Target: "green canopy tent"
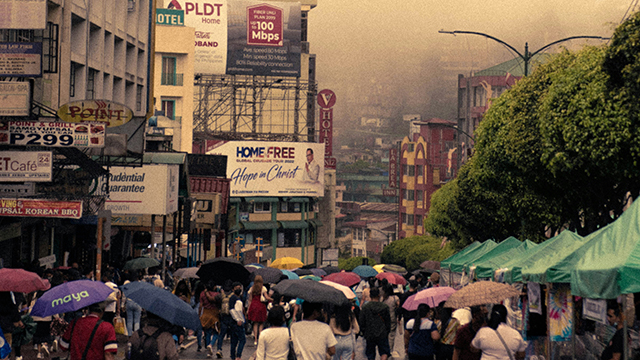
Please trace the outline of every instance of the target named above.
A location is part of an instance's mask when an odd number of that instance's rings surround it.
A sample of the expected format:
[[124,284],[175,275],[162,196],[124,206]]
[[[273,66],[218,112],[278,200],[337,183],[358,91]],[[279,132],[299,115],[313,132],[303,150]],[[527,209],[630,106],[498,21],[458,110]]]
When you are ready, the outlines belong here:
[[446,268],[444,269],[448,269],[450,264],[458,258],[465,255],[466,254],[473,250],[482,245],[482,243],[478,241],[474,241],[474,242],[470,244],[463,249],[447,258],[447,259],[441,261],[440,264],[441,269]]
[[521,241],[514,237],[511,236],[501,242],[495,247],[481,256],[471,260],[464,264],[464,269],[466,273],[471,274],[472,270],[475,272],[475,267],[479,264],[501,255],[521,245],[522,243]]
[[440,273],[442,278],[441,284],[447,284],[450,286],[454,286],[460,283],[461,279],[461,273],[464,268],[465,261],[479,257],[496,247],[498,245],[492,240],[487,240],[481,243],[477,242],[472,243],[460,252],[441,262],[441,266]]
[[[450,262],[448,267],[451,272],[460,273],[464,270],[465,264],[478,258],[489,252],[493,249],[498,246],[496,242],[492,240],[487,240],[479,246],[463,255]],[[442,269],[442,262],[441,267]]]
[[584,240],[582,237],[571,231],[566,230],[540,244],[531,251],[529,251],[521,257],[515,258],[512,259],[503,265],[506,270],[504,276],[504,281],[508,283],[523,282],[522,269],[530,267],[540,260],[545,261],[554,254],[556,254],[573,245],[581,244]]
[[495,282],[494,275],[496,270],[504,268],[506,263],[512,260],[518,259],[535,250],[539,245],[529,240],[526,240],[518,246],[491,258],[476,264],[475,274],[477,279],[484,278],[492,278]]

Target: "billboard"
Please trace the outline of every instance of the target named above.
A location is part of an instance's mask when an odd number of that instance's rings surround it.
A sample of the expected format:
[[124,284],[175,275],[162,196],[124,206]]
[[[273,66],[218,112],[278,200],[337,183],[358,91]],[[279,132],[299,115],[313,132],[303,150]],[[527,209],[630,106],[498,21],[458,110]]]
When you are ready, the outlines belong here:
[[33,217],[78,219],[82,217],[82,201],[62,201],[39,199],[12,199],[2,198],[0,201],[0,216],[21,217]]
[[0,102],[0,116],[29,116],[30,112],[30,82],[18,82],[0,81],[0,97],[3,101]]
[[0,43],[0,77],[42,77],[42,56],[43,50],[41,42],[25,42],[23,43],[11,42]]
[[0,182],[22,182],[26,181],[35,182],[50,182],[52,179],[52,151],[34,152],[0,151]]
[[52,147],[103,148],[105,143],[105,126],[101,123],[92,122],[82,123],[48,122],[50,121],[10,121],[6,123],[0,123],[0,145],[17,145],[22,146],[26,145]]
[[324,196],[324,168],[321,164],[324,158],[324,144],[315,143],[243,141],[234,141],[226,142],[222,141],[215,144],[207,154],[227,155],[227,177],[231,179],[231,197],[254,196]]
[[195,54],[194,73],[199,74],[224,74],[226,69],[227,43],[227,16],[228,6],[226,0],[165,0],[169,9],[184,10],[184,25],[195,28]]
[[166,215],[176,212],[178,208],[178,189],[179,169],[178,165],[157,164],[159,165],[145,165],[141,167],[110,167],[108,187],[106,182],[101,184],[103,193],[108,191],[109,197],[105,203],[105,210],[111,210],[113,214],[128,214]]
[[57,114],[63,121],[72,123],[89,122],[103,122],[109,127],[114,127],[122,125],[130,121],[133,117],[133,111],[125,105],[106,100],[78,100],[62,105],[58,110]]
[[294,76],[300,76],[301,42],[301,3],[275,2],[266,3],[259,1],[234,1],[229,3],[229,8],[227,64],[226,73],[234,75]]

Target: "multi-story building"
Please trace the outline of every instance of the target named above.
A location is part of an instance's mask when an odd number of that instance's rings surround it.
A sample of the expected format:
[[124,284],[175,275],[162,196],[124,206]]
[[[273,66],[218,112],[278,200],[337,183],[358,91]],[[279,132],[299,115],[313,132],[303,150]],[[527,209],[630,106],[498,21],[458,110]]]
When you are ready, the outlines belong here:
[[411,122],[410,136],[404,138],[401,144],[399,160],[400,164],[399,199],[399,217],[398,222],[399,238],[424,234],[423,220],[428,214],[432,194],[444,184],[456,176],[457,162],[455,154],[456,150],[458,132],[454,122],[441,119],[434,118],[424,121]]

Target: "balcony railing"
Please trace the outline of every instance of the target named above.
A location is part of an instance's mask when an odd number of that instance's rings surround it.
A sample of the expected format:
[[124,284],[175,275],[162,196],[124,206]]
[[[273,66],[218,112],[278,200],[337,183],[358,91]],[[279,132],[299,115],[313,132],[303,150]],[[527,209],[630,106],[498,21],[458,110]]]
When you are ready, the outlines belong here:
[[180,86],[184,85],[183,84],[183,74],[171,73],[162,73],[161,80],[161,85]]

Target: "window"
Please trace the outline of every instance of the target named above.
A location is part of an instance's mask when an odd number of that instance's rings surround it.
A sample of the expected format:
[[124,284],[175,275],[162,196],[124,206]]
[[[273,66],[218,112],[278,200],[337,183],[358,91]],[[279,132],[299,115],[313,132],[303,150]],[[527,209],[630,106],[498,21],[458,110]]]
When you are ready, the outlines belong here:
[[414,190],[408,190],[408,196],[407,200],[412,201],[414,201],[415,200],[414,195]]
[[416,215],[416,224],[419,226],[423,226],[423,216],[421,215]]
[[422,202],[423,200],[424,202],[423,196],[423,192],[424,194],[423,190],[416,190],[416,201]]
[[424,176],[423,167],[423,165],[416,165],[416,175],[419,176]]
[[245,213],[253,212],[253,205],[252,203],[242,202],[240,204],[240,212],[247,212]]
[[401,220],[403,224],[406,224],[407,222],[407,215],[406,213],[402,213],[401,216]]
[[402,167],[403,175],[408,175],[408,166],[405,164],[403,164]]
[[176,85],[176,57],[162,57],[162,70],[161,85]]
[[270,206],[271,204],[267,202],[258,202],[254,204],[254,211],[257,212],[269,212],[271,211]]
[[412,214],[407,214],[407,224],[410,225],[414,225],[414,215]]
[[173,100],[162,100],[162,111],[164,112],[165,116],[173,120],[175,119],[175,101]]
[[69,96],[71,97],[75,97],[76,81],[76,64],[72,62],[71,64],[70,71],[70,83]]
[[42,39],[43,43],[43,73],[58,73],[58,25],[48,21]]
[[278,234],[280,241],[280,234],[282,234],[283,240],[282,244],[283,243],[282,247],[300,247],[301,245],[301,230],[297,229],[285,229],[283,232]]
[[407,199],[408,197],[407,192],[409,192],[405,189],[403,189],[402,192],[402,199]]
[[302,208],[301,203],[297,202],[280,202],[279,205],[279,212],[282,213],[300,213]]
[[415,167],[412,165],[408,165],[408,176],[414,176],[415,174]]
[[87,75],[87,79],[86,98],[89,99],[95,99],[95,80],[97,72],[97,70],[93,69],[90,68]]
[[143,90],[143,86],[141,85],[137,85],[136,94],[136,111],[141,111],[142,109],[142,104]]
[[415,148],[415,144],[411,143],[409,143],[408,146],[408,151],[410,152],[414,152]]

